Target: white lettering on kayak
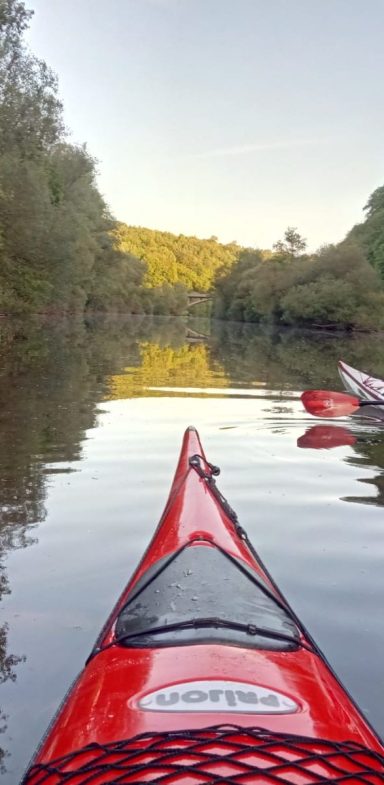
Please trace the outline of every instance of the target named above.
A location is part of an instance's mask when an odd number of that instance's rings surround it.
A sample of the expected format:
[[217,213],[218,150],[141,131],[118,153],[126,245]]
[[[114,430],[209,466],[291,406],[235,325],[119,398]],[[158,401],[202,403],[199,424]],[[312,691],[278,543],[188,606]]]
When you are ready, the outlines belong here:
[[283,694],[263,686],[244,682],[230,681],[208,680],[204,681],[191,681],[164,687],[146,694],[138,702],[138,707],[145,711],[178,712],[219,712],[265,714],[281,714],[297,712],[300,708],[295,701]]

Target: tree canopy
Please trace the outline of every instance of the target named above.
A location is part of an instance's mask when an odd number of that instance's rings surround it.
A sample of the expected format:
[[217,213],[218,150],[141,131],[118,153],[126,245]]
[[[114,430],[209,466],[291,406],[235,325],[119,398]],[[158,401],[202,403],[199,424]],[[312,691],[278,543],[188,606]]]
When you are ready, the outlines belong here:
[[358,245],[364,252],[369,262],[378,272],[381,278],[384,279],[384,185],[374,191],[369,198],[367,203],[364,208],[366,216],[365,221],[354,226],[347,236],[346,241],[348,243],[352,242]]
[[158,292],[156,303],[144,291],[142,284],[146,270],[146,264],[118,248],[113,234],[114,222],[96,184],[96,163],[84,145],[70,144],[67,139],[56,77],[44,61],[34,56],[24,43],[23,36],[32,14],[21,0],[0,0],[0,312],[54,312],[82,311],[87,308],[154,312],[162,296]]
[[206,291],[212,288],[215,276],[219,269],[229,269],[237,258],[241,248],[235,243],[225,245],[218,242],[215,236],[205,239],[149,229],[144,227],[128,226],[120,222],[116,228],[115,235],[120,249],[131,254],[140,259],[144,260],[147,266],[147,270],[144,281],[145,285],[149,287],[160,286],[164,284],[184,284],[189,290]]
[[371,330],[382,329],[384,325],[384,292],[378,272],[370,265],[361,249],[349,243],[343,243],[338,246],[323,247],[316,255],[293,257],[288,248],[285,257],[280,247],[266,261],[258,251],[240,253],[239,259],[229,272],[217,279],[216,287],[215,311],[218,316],[232,319],[286,325],[295,325]]
[[282,254],[294,258],[302,254],[305,250],[307,245],[306,241],[299,233],[295,227],[287,227],[287,228],[284,234],[284,239],[277,242],[272,246],[275,253]]

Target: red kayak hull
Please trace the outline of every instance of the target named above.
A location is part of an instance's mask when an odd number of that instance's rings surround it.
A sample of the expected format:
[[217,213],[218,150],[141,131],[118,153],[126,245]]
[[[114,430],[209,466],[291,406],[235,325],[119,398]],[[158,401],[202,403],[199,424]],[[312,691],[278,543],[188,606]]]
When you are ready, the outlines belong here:
[[[292,734],[325,740],[356,743],[382,755],[384,750],[380,740],[344,689],[303,627],[299,627],[299,645],[292,651],[276,651],[213,642],[143,648],[123,646],[116,643],[116,622],[128,598],[153,566],[183,548],[218,548],[258,575],[283,607],[289,607],[233,517],[229,506],[212,490],[211,467],[207,464],[197,432],[190,427],[185,434],[179,461],[169,497],[161,521],[141,562],[115,607],[98,641],[93,654],[66,698],[33,762],[35,767],[24,782],[39,783],[36,766],[58,760],[90,745],[104,745],[146,734],[200,730],[215,726],[234,726],[245,731],[256,726],[275,733]],[[198,454],[205,477],[190,464],[190,459]],[[62,780],[52,773],[44,781],[45,785],[55,785]],[[171,782],[209,782],[208,778],[190,779],[186,776]],[[287,781],[301,784],[304,780],[295,773]],[[116,779],[92,779],[92,785]],[[147,781],[127,777],[122,782]],[[149,781],[157,781],[152,773]],[[240,782],[257,781],[246,778]],[[77,779],[75,785],[87,780]],[[375,778],[364,781],[379,782]]]

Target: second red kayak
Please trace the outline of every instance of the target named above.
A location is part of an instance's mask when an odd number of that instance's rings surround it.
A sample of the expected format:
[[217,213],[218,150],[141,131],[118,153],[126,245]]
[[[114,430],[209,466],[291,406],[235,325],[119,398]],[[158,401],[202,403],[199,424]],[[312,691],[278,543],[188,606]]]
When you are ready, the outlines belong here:
[[215,478],[219,470],[207,461],[197,431],[191,427],[185,433],[178,465],[165,510],[147,551],[112,612],[84,668],[62,704],[23,779],[23,785],[85,785],[158,783],[162,785],[211,783],[297,785],[328,782],[377,785],[384,782],[384,745],[330,668],[325,659],[276,586],[245,534],[233,510],[217,488]]

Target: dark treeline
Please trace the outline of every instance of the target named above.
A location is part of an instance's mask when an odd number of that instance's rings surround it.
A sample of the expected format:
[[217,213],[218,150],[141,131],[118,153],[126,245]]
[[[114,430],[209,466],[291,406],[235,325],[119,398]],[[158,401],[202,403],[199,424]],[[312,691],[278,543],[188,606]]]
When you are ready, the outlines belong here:
[[134,313],[178,313],[186,309],[186,287],[162,286],[150,289],[142,286],[147,264],[118,248],[113,231],[115,224],[96,186],[96,164],[84,146],[69,144],[63,117],[63,108],[58,96],[57,80],[45,62],[34,56],[24,44],[23,36],[32,15],[21,0],[0,0],[0,313],[59,312],[94,310],[123,310]]
[[325,246],[313,255],[305,254],[305,241],[294,228],[288,228],[283,241],[276,243],[270,256],[266,258],[265,253],[250,249],[242,250],[237,261],[230,270],[219,276],[216,282],[215,312],[218,317],[250,322],[349,329],[376,330],[384,328],[384,188],[380,188],[372,196],[367,207],[368,214],[365,222],[355,227],[343,242],[335,246]]
[[365,220],[362,224],[355,225],[347,236],[347,242],[356,244],[363,250],[366,257],[371,264],[379,273],[382,279],[384,279],[384,186],[381,186],[373,192],[364,208],[366,216]]
[[110,218],[95,184],[95,163],[84,148],[67,143],[61,104],[58,98],[56,78],[44,62],[32,55],[23,43],[23,34],[32,15],[19,0],[0,0],[0,225],[1,229],[0,306],[1,311],[22,311],[75,310],[83,308],[87,301],[97,302],[100,297],[99,277],[106,274],[105,291],[111,298],[116,288],[116,279],[123,273],[137,286],[142,275],[141,264],[116,253],[109,238]]

